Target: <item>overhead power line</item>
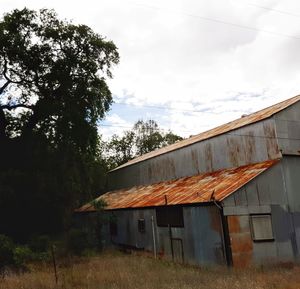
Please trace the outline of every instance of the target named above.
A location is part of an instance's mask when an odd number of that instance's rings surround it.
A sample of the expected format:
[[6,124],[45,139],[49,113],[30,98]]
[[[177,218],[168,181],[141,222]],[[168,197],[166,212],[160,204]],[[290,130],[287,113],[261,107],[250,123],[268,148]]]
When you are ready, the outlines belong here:
[[203,20],[226,25],[243,29],[259,32],[265,33],[276,36],[294,39],[296,40],[300,40],[300,36],[296,36],[282,33],[279,32],[266,30],[258,28],[240,24],[235,23],[221,20],[213,18],[200,15],[193,14],[181,11],[176,11],[171,9],[160,7],[139,3],[135,3],[131,2],[133,4],[139,6],[145,7],[150,9],[166,11],[166,12],[185,15],[185,16],[190,17],[197,18]]
[[117,125],[105,124],[99,124],[100,128],[103,126],[106,127],[114,127],[121,128],[132,129],[132,127],[130,126]]
[[281,10],[263,6],[255,4],[256,3],[244,3],[250,6],[256,7],[262,9],[275,12],[277,13],[286,15],[295,17],[300,18],[300,14],[297,14],[286,11]]
[[[285,137],[273,136],[254,135],[235,133],[231,131],[227,131],[229,132],[224,132],[223,135],[237,136],[244,137],[250,137],[268,139],[274,139],[291,140],[295,140],[299,141],[300,139],[298,138]],[[110,127],[114,127],[127,128],[132,129],[132,127],[126,126],[116,125],[100,124],[100,129],[102,125],[103,126]],[[179,130],[182,132],[186,132],[193,133],[191,132],[193,131]],[[195,136],[202,133],[197,133],[193,132],[194,133],[193,135]],[[160,130],[159,127],[157,130]],[[157,129],[153,129],[155,130]],[[216,136],[218,136],[217,134]]]
[[[202,110],[198,110],[180,109],[165,106],[149,105],[140,105],[128,103],[120,102],[115,102],[115,104],[122,105],[138,107],[152,108],[156,109],[167,110],[179,111],[183,112],[200,113],[204,113],[208,110],[206,109]],[[214,112],[209,112],[212,113]]]
[[[113,124],[99,124],[100,128],[103,127],[112,127],[128,129],[132,129],[133,128],[133,124],[132,126],[128,126]],[[169,128],[167,129],[160,128],[154,129],[156,128],[150,128],[153,130],[162,131],[160,130],[165,131],[172,131],[173,133],[173,130]],[[194,133],[193,131],[187,130],[179,130],[182,132],[190,133]],[[147,130],[146,127],[145,130]]]
[[[175,111],[182,112],[188,115],[193,116],[197,116],[196,113],[203,113],[216,114],[220,114],[220,113],[212,111],[210,108],[206,108],[201,110],[195,110],[181,109],[169,107],[153,105],[139,105],[127,103],[119,102],[115,102],[114,104],[130,106],[133,106],[139,108],[146,108],[164,110]],[[233,111],[233,110],[229,112],[238,112],[242,115],[252,113],[248,111],[239,111],[241,110]]]

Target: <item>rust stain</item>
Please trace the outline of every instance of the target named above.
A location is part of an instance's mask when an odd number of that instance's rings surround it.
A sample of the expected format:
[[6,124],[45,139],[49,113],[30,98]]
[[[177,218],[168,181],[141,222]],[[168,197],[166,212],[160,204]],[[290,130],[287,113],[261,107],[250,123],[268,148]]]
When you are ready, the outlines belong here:
[[236,233],[240,232],[240,225],[238,216],[229,216],[228,219],[228,224],[229,232],[232,233]]
[[176,173],[174,161],[172,158],[169,158],[168,161],[168,173],[172,172],[170,173],[174,176],[176,176]]
[[193,149],[191,152],[192,159],[192,163],[195,170],[199,173],[199,165],[197,151]]
[[238,157],[240,154],[239,140],[236,140],[232,137],[231,137],[227,139],[227,144],[229,151],[229,156],[230,162],[232,165],[233,166],[237,166],[239,162],[238,161]]
[[190,145],[194,143],[202,141],[225,133],[245,126],[250,124],[255,123],[268,118],[279,112],[292,105],[300,100],[300,94],[294,97],[281,102],[256,112],[235,120],[215,128],[191,137],[176,143],[168,146],[148,153],[134,159],[120,166],[113,170],[117,170],[127,166],[164,154]]
[[[201,174],[195,176],[182,178],[175,180],[167,181],[149,185],[137,186],[131,188],[112,191],[100,196],[95,200],[104,200],[108,205],[105,209],[137,208],[157,206],[164,206],[166,197],[168,205],[187,204],[210,202],[213,191],[215,201],[221,201],[260,174],[278,162],[280,160],[271,160],[260,163],[248,165],[235,168],[225,169],[209,173]],[[93,211],[95,210],[91,203],[89,203],[74,211],[80,212]]]
[[245,136],[245,159],[246,163],[251,163],[254,155],[255,155],[256,151],[254,135],[254,132],[249,132],[247,136]]
[[233,264],[234,267],[240,268],[244,268],[250,266],[252,262],[252,253],[244,253],[242,254],[232,254]]
[[221,221],[219,213],[216,208],[217,207],[211,207],[209,211],[210,217],[210,226],[213,230],[217,232],[221,232],[222,231],[221,226]]
[[280,153],[276,137],[275,127],[272,125],[268,124],[264,124],[264,131],[266,138],[266,143],[268,156],[270,159],[278,156]]
[[233,264],[236,267],[245,267],[251,264],[252,260],[253,248],[253,244],[250,231],[249,225],[245,226],[245,224],[241,226],[242,218],[246,216],[228,216],[227,218],[228,222],[228,226],[230,238],[230,242],[232,254]]
[[253,243],[252,241],[250,232],[248,233],[241,233],[231,237],[231,247],[233,252],[246,253],[252,252],[253,248]]
[[205,159],[206,171],[212,171],[213,169],[213,160],[212,162],[213,155],[211,145],[212,144],[208,143],[205,146],[204,152],[205,154]]

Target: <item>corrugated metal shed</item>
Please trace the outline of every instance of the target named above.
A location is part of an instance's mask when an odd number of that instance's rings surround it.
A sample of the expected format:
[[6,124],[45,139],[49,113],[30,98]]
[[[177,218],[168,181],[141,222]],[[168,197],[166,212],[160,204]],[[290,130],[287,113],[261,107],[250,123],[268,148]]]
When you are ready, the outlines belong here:
[[[270,160],[264,162],[243,166],[236,168],[226,169],[210,173],[202,174],[190,177],[181,178],[176,180],[163,182],[145,186],[141,186],[109,192],[99,197],[97,200],[102,199],[108,204],[107,209],[136,208],[170,205],[200,203],[209,202],[213,199],[218,201],[222,200],[243,186],[251,180],[278,162],[278,160]],[[75,211],[80,212],[94,211],[92,204],[87,204]]]
[[300,100],[300,95],[294,97],[254,113],[248,115],[228,123],[207,131],[194,136],[176,143],[168,146],[148,153],[134,159],[118,167],[111,171],[117,170],[154,157],[173,151],[210,138],[217,136],[236,129],[268,118],[288,107]]

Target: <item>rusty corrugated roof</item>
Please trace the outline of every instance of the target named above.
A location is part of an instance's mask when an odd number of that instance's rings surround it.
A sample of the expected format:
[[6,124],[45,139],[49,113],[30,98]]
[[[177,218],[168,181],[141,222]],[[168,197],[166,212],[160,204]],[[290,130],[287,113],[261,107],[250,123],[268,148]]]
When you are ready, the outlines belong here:
[[134,159],[114,169],[113,171],[132,165],[136,163],[141,162],[154,157],[164,154],[201,141],[217,136],[236,129],[245,126],[262,120],[270,117],[300,100],[300,95],[291,98],[264,109],[248,115],[212,129],[207,131],[183,140],[176,143],[168,146],[148,153]]
[[[271,160],[260,163],[243,166],[237,168],[225,169],[210,173],[201,174],[195,176],[182,178],[175,180],[162,182],[150,185],[140,186],[108,192],[95,200],[103,199],[108,205],[106,209],[136,208],[159,206],[166,205],[190,204],[208,202],[212,200],[212,196],[216,201],[221,201],[228,196],[243,186],[251,180],[278,162],[278,160]],[[90,202],[75,211],[82,212],[94,211],[94,208]]]

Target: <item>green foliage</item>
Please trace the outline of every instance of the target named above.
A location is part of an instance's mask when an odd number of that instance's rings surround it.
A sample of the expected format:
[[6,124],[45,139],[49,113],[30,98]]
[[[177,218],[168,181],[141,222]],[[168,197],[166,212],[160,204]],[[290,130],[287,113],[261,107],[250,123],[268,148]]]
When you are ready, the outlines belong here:
[[39,235],[32,237],[29,243],[29,247],[32,251],[37,252],[45,252],[49,250],[50,244],[50,240],[48,236],[46,235]]
[[135,140],[135,132],[133,131],[125,131],[123,136],[121,136],[113,135],[111,139],[108,143],[105,144],[105,148],[104,155],[106,155],[108,166],[111,170],[117,166],[130,160],[134,157],[135,153],[135,146],[134,148]]
[[4,235],[0,235],[0,273],[3,273],[6,269],[23,270],[27,268],[26,266],[29,261],[44,261],[49,260],[49,253],[46,249],[42,251],[41,250],[37,251],[33,251],[30,247],[22,245],[17,245],[8,237]]
[[98,122],[104,117],[112,102],[112,96],[106,82],[112,75],[111,69],[120,59],[115,45],[86,26],[59,19],[54,11],[45,9],[34,11],[26,8],[6,14],[0,22],[0,148],[2,155],[0,166],[0,218],[7,220],[0,223],[0,231],[26,241],[33,233],[43,234],[60,232],[68,225],[73,209],[83,202],[92,198],[94,193],[102,191],[105,184],[106,165],[101,159],[100,141],[97,130]]
[[102,199],[96,199],[92,201],[91,204],[95,209],[99,212],[103,211],[107,205],[107,203]]
[[0,271],[1,271],[7,266],[14,264],[14,244],[12,240],[8,237],[4,235],[0,235]]
[[112,169],[122,164],[127,162],[135,157],[139,156],[154,150],[174,143],[183,139],[183,138],[169,131],[166,133],[161,129],[155,121],[151,119],[147,121],[140,120],[136,122],[131,130],[125,131],[123,136],[113,135],[110,141],[106,143],[105,148],[104,155],[108,164],[109,169]]
[[78,229],[71,229],[68,234],[67,239],[67,247],[69,251],[71,254],[80,255],[84,252],[84,250],[89,248],[88,235],[86,231]]
[[179,141],[183,140],[183,138],[177,135],[170,131],[169,131],[165,134],[164,138],[164,142],[163,146],[171,145],[172,144]]
[[34,259],[34,255],[30,248],[27,246],[18,246],[14,248],[13,257],[14,265],[18,267],[25,267],[27,262]]
[[[118,62],[118,54],[113,43],[105,40],[85,25],[75,25],[70,22],[59,20],[54,11],[44,9],[37,12],[25,8],[5,15],[3,20],[0,24],[0,62],[2,70],[1,76],[4,83],[0,91],[6,96],[2,98],[1,113],[5,121],[0,125],[2,136],[13,137],[31,134],[33,130],[47,138],[53,145],[66,144],[71,146],[80,152],[89,152],[96,153],[97,136],[97,121],[102,118],[112,102],[111,94],[105,81],[104,75],[111,77],[111,65]],[[23,109],[17,111],[18,107]],[[98,71],[102,71],[101,76]],[[13,94],[12,89],[16,90]]]

